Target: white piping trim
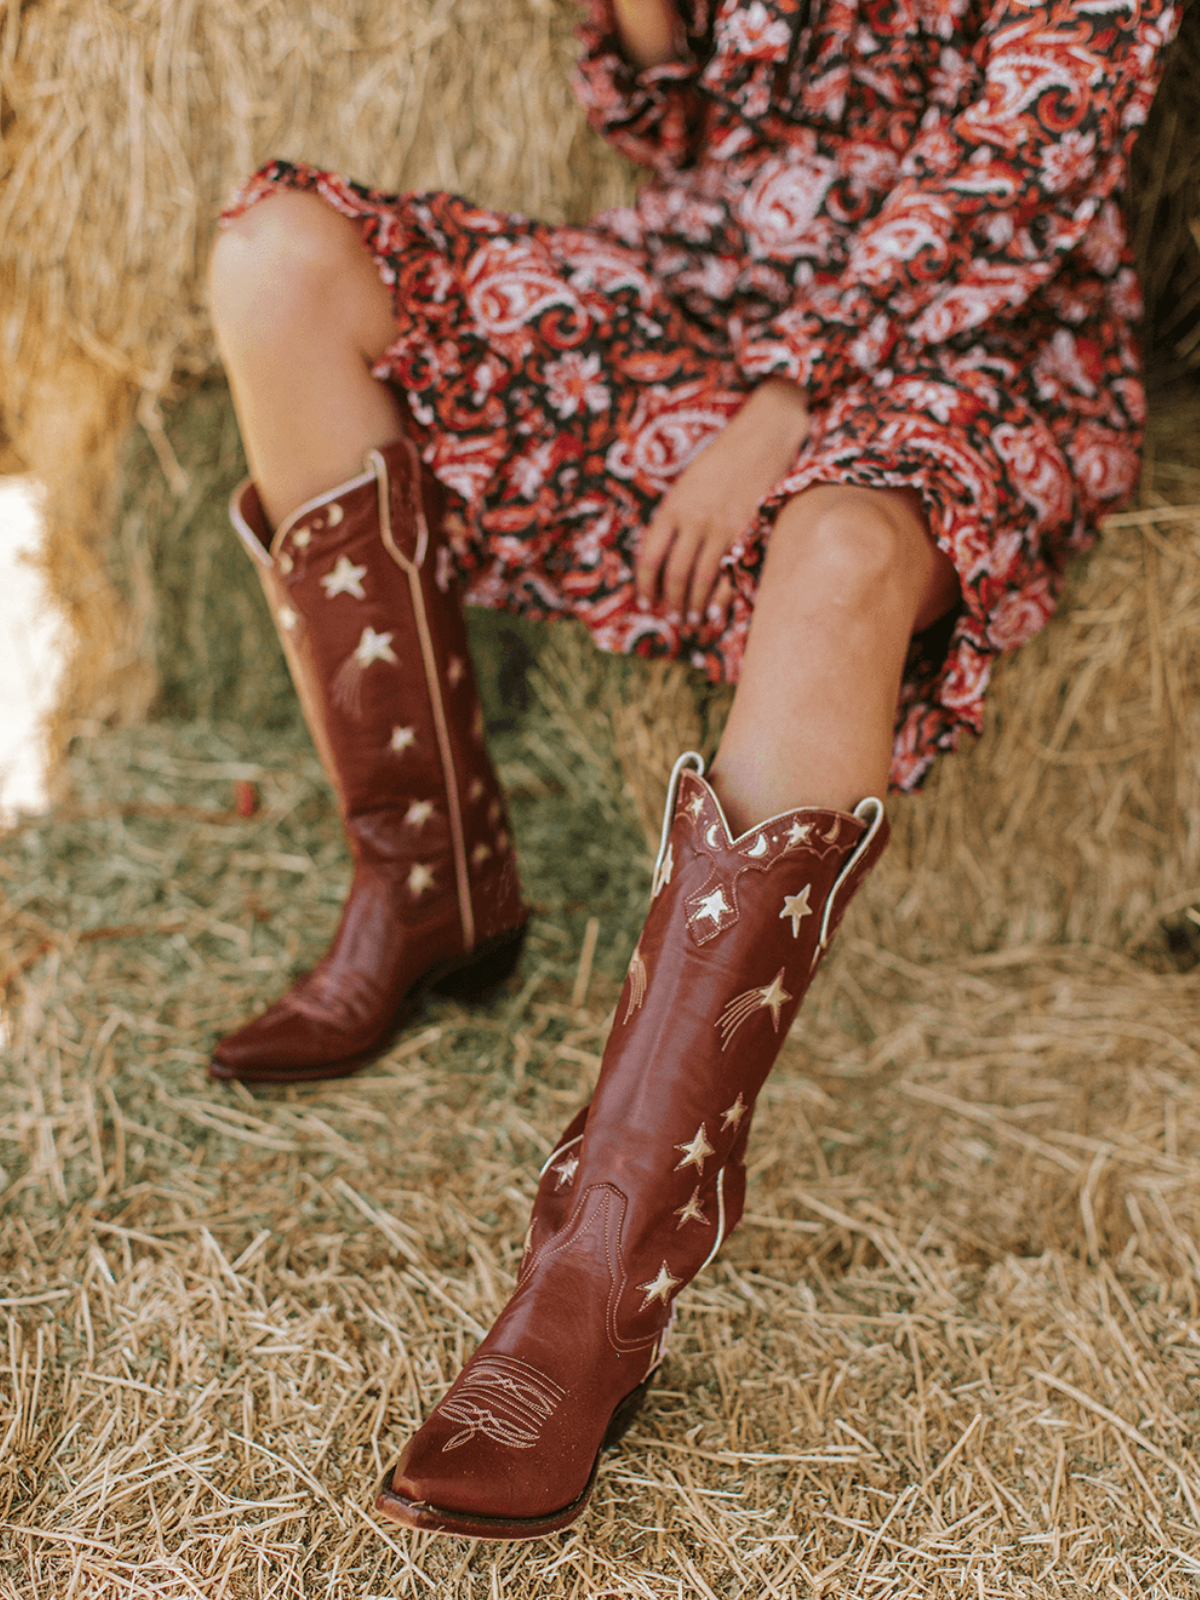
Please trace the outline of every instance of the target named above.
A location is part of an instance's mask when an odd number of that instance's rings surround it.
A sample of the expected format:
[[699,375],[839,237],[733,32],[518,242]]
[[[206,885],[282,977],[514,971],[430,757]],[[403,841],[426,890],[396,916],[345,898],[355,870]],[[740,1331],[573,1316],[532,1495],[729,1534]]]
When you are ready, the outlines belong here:
[[276,531],[272,539],[270,551],[272,557],[277,556],[279,548],[284,537],[299,520],[314,510],[372,481],[375,473],[368,470],[305,502],[291,513]]
[[[406,557],[396,544],[391,528],[389,475],[386,460],[379,451],[370,451],[367,458],[373,463],[379,498],[379,519],[382,542],[408,580],[442,765],[465,951],[472,949],[475,943],[475,927],[458,786],[436,655],[429,627],[418,562]],[[428,533],[423,511],[417,506],[419,482],[414,470],[412,499],[419,526],[418,553],[422,560],[428,548]]]
[[241,512],[241,501],[248,489],[258,494],[252,479],[248,477],[242,481],[232,493],[229,504],[229,516],[234,529],[252,558],[260,565],[268,569],[273,565],[269,550],[264,546],[261,539],[250,526]]
[[682,773],[690,766],[697,777],[703,778],[705,766],[702,756],[694,751],[686,751],[678,757],[671,772],[665,804],[660,846],[655,862],[651,885],[657,886],[662,865],[667,849],[673,820],[676,797]]
[[718,1171],[717,1188],[718,1214],[718,1229],[716,1239],[708,1255],[697,1271],[702,1271],[713,1260],[722,1244],[725,1234],[725,1213],[723,1187],[725,1168],[723,1167]]
[[877,835],[884,820],[884,805],[878,798],[871,796],[859,802],[852,814],[858,819],[865,822],[870,818],[869,826],[837,878],[827,899],[822,920],[818,950],[826,950],[830,937],[830,924],[839,893]]
[[574,1145],[582,1141],[584,1136],[582,1133],[562,1145],[554,1148],[539,1171],[539,1179],[545,1174],[556,1160]]

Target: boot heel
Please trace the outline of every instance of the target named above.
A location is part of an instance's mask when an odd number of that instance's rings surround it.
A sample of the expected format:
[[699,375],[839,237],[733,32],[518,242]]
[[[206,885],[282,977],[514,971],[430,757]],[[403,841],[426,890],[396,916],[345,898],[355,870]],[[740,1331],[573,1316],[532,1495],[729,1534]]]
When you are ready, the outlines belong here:
[[521,956],[526,935],[527,923],[518,928],[496,936],[478,946],[458,966],[429,985],[433,992],[464,1003],[483,1001],[515,971]]
[[621,1440],[632,1425],[644,1401],[652,1380],[652,1374],[635,1388],[619,1405],[611,1418],[601,1446],[601,1450],[613,1447]]

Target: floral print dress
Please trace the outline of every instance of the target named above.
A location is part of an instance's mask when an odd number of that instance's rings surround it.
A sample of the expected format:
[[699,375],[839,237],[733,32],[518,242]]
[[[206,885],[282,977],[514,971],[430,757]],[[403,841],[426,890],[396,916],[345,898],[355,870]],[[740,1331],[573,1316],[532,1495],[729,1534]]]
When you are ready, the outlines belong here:
[[[449,492],[447,530],[470,602],[584,621],[601,648],[686,659],[715,678],[736,682],[772,522],[788,498],[817,482],[914,489],[962,584],[958,612],[914,643],[897,713],[892,786],[912,790],[964,726],[978,732],[993,659],[1032,636],[1051,615],[1069,556],[1091,543],[1098,519],[1127,499],[1135,485],[1144,406],[1133,327],[1140,303],[1121,211],[1131,141],[1145,118],[1177,13],[1166,0],[684,0],[680,59],[639,72],[621,56],[606,0],[587,0],[577,85],[593,126],[651,174],[635,203],[578,226],[545,225],[440,192],[391,196],[315,168],[274,161],[248,182],[225,215],[233,217],[278,187],[312,190],[353,220],[393,294],[398,332],[375,372],[404,394],[425,460]],[[735,599],[695,624],[637,603],[631,569],[638,538],[666,489],[762,380],[774,374],[800,383],[814,413],[810,438],[724,562]]]

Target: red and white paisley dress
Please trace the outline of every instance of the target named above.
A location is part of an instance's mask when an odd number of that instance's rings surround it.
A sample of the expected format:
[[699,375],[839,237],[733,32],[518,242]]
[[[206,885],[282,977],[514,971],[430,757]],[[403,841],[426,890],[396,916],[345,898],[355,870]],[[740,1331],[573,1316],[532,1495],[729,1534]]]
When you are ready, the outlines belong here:
[[[390,196],[310,167],[274,161],[247,183],[226,215],[236,215],[278,187],[309,189],[355,221],[394,297],[398,333],[376,372],[404,391],[425,458],[450,493],[449,533],[470,602],[583,621],[602,648],[687,659],[715,679],[736,680],[772,520],[788,497],[818,481],[914,488],[961,579],[963,602],[952,622],[915,641],[897,713],[892,785],[911,790],[964,727],[977,731],[992,660],[1032,636],[1051,614],[1069,556],[1091,543],[1098,518],[1127,499],[1136,481],[1144,404],[1133,325],[1140,305],[1121,209],[1131,141],[1145,118],[1177,12],[1168,0],[709,0],[684,0],[688,49],[680,61],[638,72],[620,56],[606,0],[587,0],[577,85],[594,127],[652,173],[633,206],[603,213],[584,226],[549,226],[440,192]],[[666,488],[765,376],[797,380],[814,408],[812,434],[725,563],[737,590],[732,606],[694,626],[637,605],[630,567],[639,535]]]

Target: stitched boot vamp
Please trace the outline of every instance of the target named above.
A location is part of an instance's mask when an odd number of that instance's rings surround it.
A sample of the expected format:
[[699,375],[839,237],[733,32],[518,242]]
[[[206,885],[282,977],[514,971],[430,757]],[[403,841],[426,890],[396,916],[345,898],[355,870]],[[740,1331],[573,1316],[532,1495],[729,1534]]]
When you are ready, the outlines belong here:
[[411,874],[372,867],[358,869],[335,937],[327,955],[256,1019],[221,1041],[212,1055],[215,1065],[238,1077],[304,1070],[357,1058],[381,1042],[400,1019],[411,991],[429,971],[460,956],[462,947],[457,908],[452,898],[443,896],[421,917],[410,890]]
[[670,1312],[653,1304],[620,1334],[608,1311],[622,1298],[626,1280],[620,1253],[621,1226],[629,1204],[615,1187],[604,1184],[584,1195],[566,1228],[543,1252],[478,1351],[405,1451],[391,1478],[392,1489],[403,1498],[447,1511],[519,1519],[542,1518],[572,1503],[585,1492],[614,1410],[645,1378],[655,1359]]

